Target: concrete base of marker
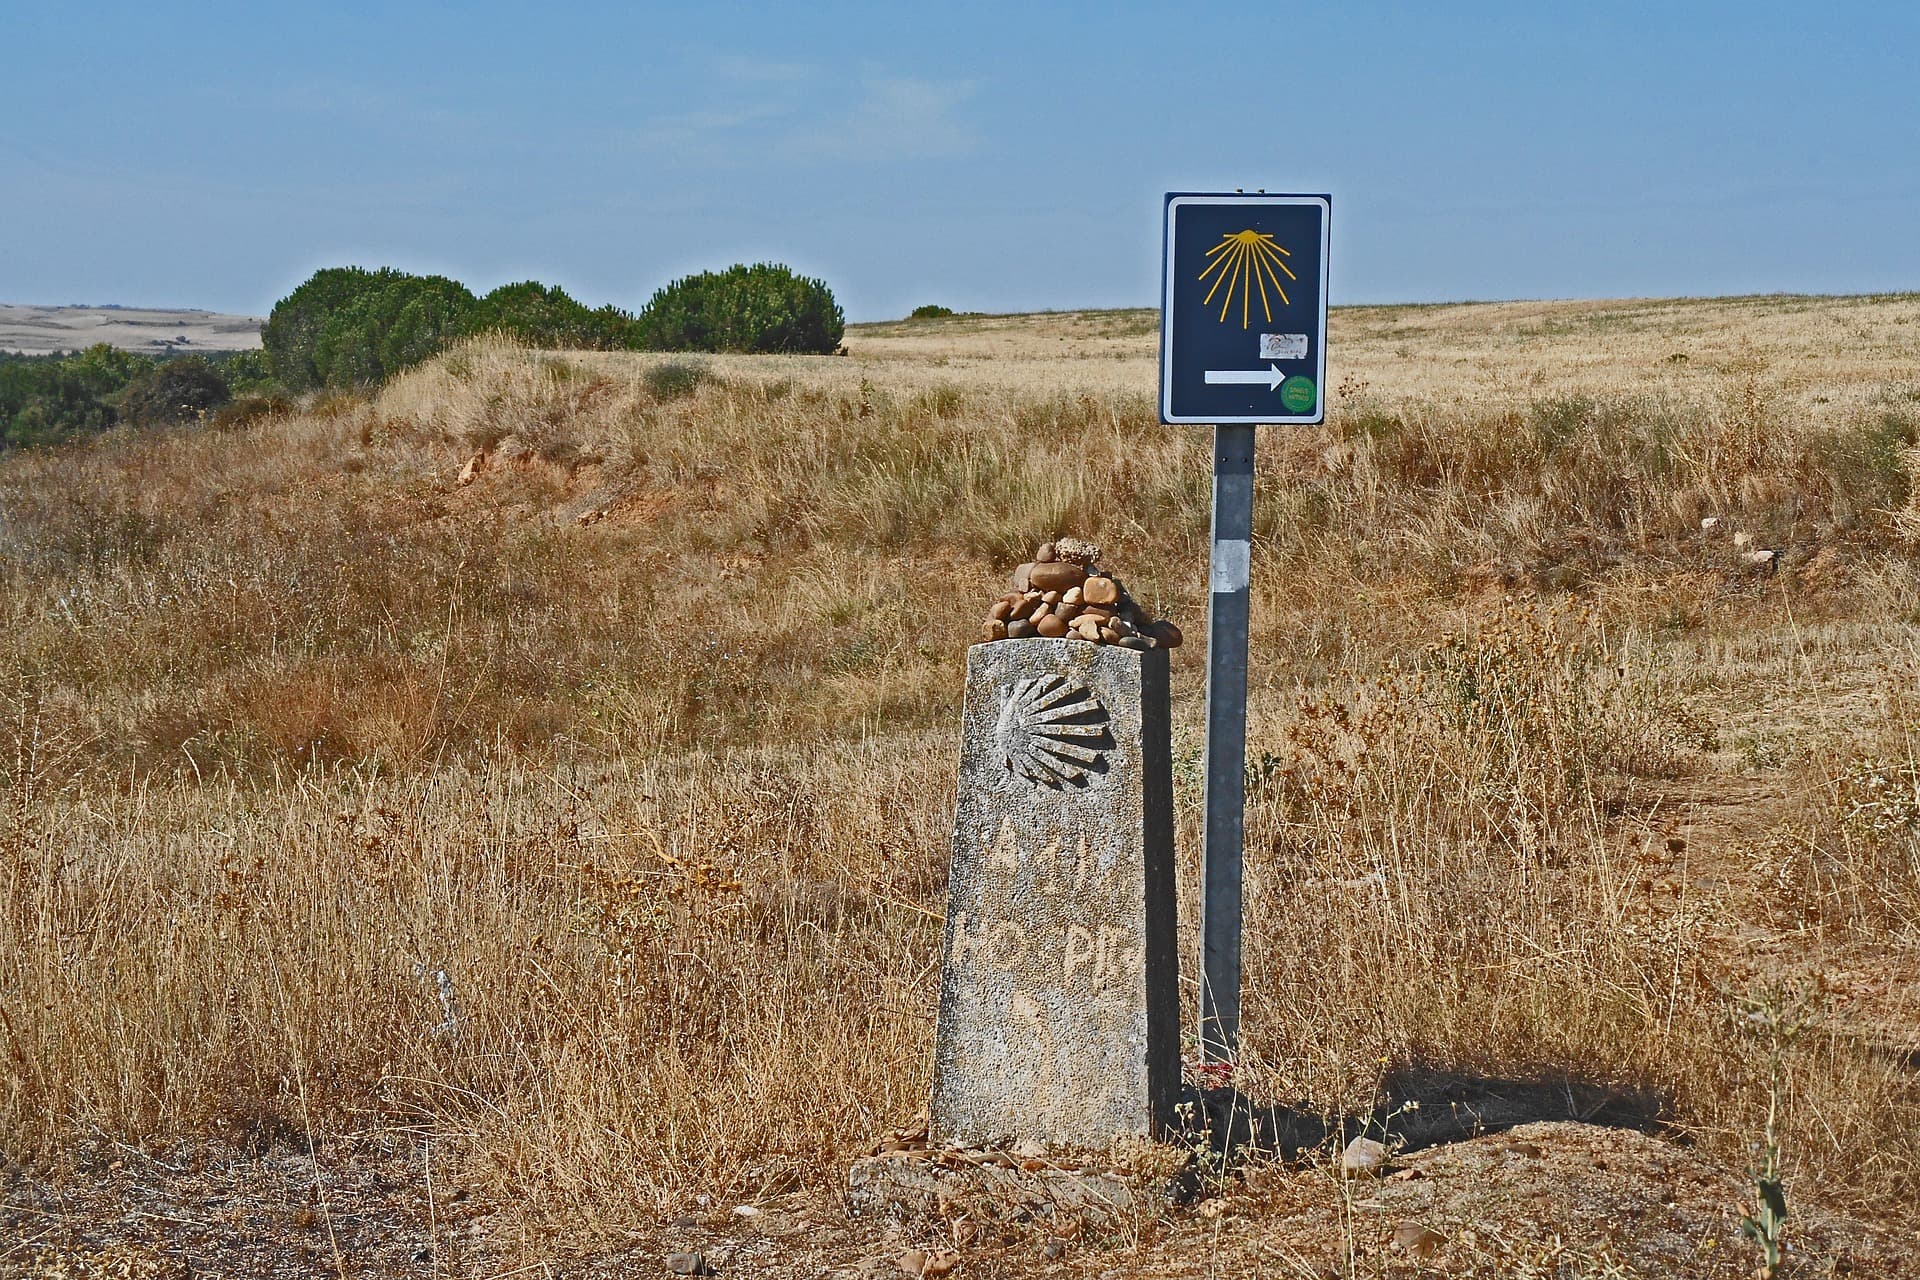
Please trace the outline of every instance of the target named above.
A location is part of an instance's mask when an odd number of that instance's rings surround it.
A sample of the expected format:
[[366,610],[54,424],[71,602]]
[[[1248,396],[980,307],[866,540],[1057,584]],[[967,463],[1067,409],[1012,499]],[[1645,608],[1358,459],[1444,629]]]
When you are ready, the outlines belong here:
[[1168,663],[1166,653],[1029,638],[976,645],[969,653],[931,1112],[936,1142],[994,1148],[1026,1140],[1075,1147],[1102,1147],[1121,1137],[1153,1137],[1173,1124],[1180,1095]]
[[1126,1171],[1061,1165],[1024,1168],[1019,1161],[989,1153],[911,1151],[862,1157],[849,1168],[847,1202],[850,1216],[913,1222],[939,1222],[959,1212],[978,1222],[996,1221],[1065,1229],[1070,1219],[1076,1227],[1111,1228],[1140,1215],[1152,1216],[1163,1207],[1164,1187]]

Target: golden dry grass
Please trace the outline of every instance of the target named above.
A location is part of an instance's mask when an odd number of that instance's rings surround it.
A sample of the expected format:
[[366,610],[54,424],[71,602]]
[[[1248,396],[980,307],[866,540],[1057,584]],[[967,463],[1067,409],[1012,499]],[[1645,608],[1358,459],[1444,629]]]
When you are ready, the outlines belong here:
[[[403,377],[368,402],[333,401],[235,430],[125,436],[0,463],[0,1151],[56,1165],[89,1132],[145,1146],[210,1134],[257,1142],[431,1132],[536,1219],[606,1230],[698,1195],[835,1183],[849,1151],[916,1110],[926,1089],[962,652],[1003,571],[1040,537],[1070,530],[1098,541],[1148,606],[1203,633],[1208,438],[1152,420],[1151,316],[1124,312],[855,328],[850,359],[709,359],[689,387],[657,357],[535,353],[478,343]],[[1360,309],[1338,313],[1329,428],[1263,436],[1258,480],[1246,1015],[1248,1091],[1331,1113],[1371,1105],[1439,1076],[1557,1082],[1605,1091],[1738,1168],[1774,1089],[1783,1098],[1790,1193],[1908,1225],[1920,1179],[1920,1101],[1908,1058],[1920,1018],[1896,977],[1920,967],[1913,626],[1920,604],[1907,501],[1920,404],[1920,301],[1898,298]],[[1200,645],[1175,655],[1183,884],[1194,883]],[[1826,1011],[1775,1075],[1741,1000],[1767,991]],[[1733,534],[1780,552],[1770,574],[1744,564]]]

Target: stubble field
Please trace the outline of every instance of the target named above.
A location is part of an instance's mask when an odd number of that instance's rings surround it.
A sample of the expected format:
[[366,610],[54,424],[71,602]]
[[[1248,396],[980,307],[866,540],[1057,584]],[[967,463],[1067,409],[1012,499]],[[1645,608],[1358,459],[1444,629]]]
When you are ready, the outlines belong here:
[[1759,1255],[1740,1235],[1772,1117],[1795,1263],[1810,1273],[1920,1274],[1920,777],[1914,469],[1920,460],[1920,297],[1345,308],[1333,317],[1329,426],[1264,432],[1256,477],[1244,1093],[1335,1123],[1397,1118],[1401,1178],[1358,1187],[1329,1175],[1324,1151],[1250,1157],[1121,1230],[847,1221],[838,1197],[851,1158],[915,1116],[927,1092],[963,652],[1011,565],[1056,533],[1092,539],[1145,605],[1196,640],[1174,655],[1182,892],[1196,877],[1209,435],[1155,422],[1152,313],[1087,313],[855,326],[848,358],[707,360],[465,347],[363,399],[334,398],[231,430],[128,435],[0,463],[0,1273],[654,1274],[665,1252],[697,1248],[724,1274],[897,1273],[912,1249],[976,1275],[1750,1274]]

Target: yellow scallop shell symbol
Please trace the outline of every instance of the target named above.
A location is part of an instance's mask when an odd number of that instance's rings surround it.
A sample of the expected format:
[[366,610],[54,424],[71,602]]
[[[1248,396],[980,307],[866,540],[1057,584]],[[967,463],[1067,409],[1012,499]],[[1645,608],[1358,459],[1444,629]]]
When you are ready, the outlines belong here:
[[1298,278],[1289,268],[1285,260],[1291,253],[1275,243],[1272,235],[1248,229],[1226,235],[1205,255],[1209,263],[1197,278],[1204,284],[1210,275],[1214,279],[1202,305],[1208,307],[1225,285],[1219,322],[1226,323],[1235,291],[1239,292],[1242,304],[1242,328],[1250,327],[1251,299],[1257,289],[1265,319],[1269,324],[1273,320],[1268,289],[1270,283],[1283,305],[1290,302],[1280,278],[1281,273],[1296,283]]

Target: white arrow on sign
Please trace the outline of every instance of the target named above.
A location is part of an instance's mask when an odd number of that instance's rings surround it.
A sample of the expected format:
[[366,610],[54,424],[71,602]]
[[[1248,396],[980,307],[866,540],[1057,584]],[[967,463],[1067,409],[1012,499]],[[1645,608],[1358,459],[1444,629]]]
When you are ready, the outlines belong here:
[[1268,370],[1205,370],[1204,379],[1207,384],[1266,384],[1270,390],[1276,390],[1285,377],[1275,365],[1270,365]]

